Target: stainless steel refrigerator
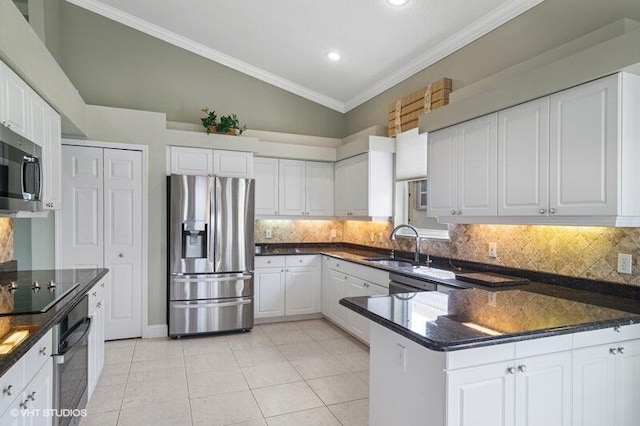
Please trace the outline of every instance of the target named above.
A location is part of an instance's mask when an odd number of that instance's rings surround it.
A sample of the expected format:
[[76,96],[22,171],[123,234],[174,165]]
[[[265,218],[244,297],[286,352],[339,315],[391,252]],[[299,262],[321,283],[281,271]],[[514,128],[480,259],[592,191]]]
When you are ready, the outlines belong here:
[[168,179],[168,313],[169,336],[174,337],[193,334],[252,329],[254,323],[253,312],[254,224],[254,180],[241,178],[171,175]]

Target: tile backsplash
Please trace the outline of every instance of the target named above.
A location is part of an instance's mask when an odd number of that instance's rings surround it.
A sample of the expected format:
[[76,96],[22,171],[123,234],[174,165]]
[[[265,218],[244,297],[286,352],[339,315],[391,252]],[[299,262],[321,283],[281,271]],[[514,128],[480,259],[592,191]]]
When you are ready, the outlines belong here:
[[5,262],[13,259],[14,257],[13,228],[13,220],[9,218],[0,218],[0,262]]
[[[431,240],[422,244],[422,253],[428,252],[433,255],[567,276],[630,284],[640,286],[640,228],[574,227],[518,225],[450,225],[451,241]],[[344,242],[380,248],[394,248],[409,251],[413,251],[413,242],[408,239],[391,242],[388,237],[392,229],[391,222],[346,221],[334,220],[329,221],[283,220],[256,220],[256,242],[264,244],[275,243],[320,242]],[[616,273],[618,252],[633,255],[633,272],[630,276]],[[492,242],[497,244],[497,258],[488,258],[488,245]],[[272,238],[265,238],[267,229],[271,230]],[[336,237],[330,236],[333,229]]]

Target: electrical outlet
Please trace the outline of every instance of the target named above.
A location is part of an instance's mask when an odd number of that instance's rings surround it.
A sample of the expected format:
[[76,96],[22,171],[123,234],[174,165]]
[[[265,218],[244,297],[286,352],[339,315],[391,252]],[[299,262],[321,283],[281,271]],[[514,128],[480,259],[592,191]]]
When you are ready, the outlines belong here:
[[495,307],[496,305],[496,293],[492,292],[489,292],[488,299],[488,305],[492,307]]
[[617,269],[618,273],[625,274],[632,274],[632,255],[628,254],[619,253],[618,256],[618,265]]
[[272,230],[270,229],[266,229],[265,232],[265,238],[267,239],[271,239],[272,237]]
[[379,240],[380,243],[384,243],[385,241],[385,237],[383,233],[381,231],[378,236]]
[[488,257],[493,258],[497,258],[497,245],[495,242],[491,242],[490,244],[489,242]]
[[396,351],[396,362],[398,366],[402,371],[402,372],[406,372],[406,348],[400,344],[397,344]]
[[337,237],[337,233],[335,228],[333,229],[331,229],[331,235],[330,233],[331,238],[335,238]]
[[370,242],[374,242],[375,240],[375,236],[374,232],[370,232]]

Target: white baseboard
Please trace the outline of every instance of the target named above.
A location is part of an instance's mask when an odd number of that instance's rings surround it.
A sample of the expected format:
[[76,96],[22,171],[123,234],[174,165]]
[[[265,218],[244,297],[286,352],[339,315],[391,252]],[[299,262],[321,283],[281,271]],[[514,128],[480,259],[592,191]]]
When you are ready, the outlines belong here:
[[157,324],[155,325],[147,325],[143,332],[143,338],[151,338],[168,337],[168,328],[167,324]]

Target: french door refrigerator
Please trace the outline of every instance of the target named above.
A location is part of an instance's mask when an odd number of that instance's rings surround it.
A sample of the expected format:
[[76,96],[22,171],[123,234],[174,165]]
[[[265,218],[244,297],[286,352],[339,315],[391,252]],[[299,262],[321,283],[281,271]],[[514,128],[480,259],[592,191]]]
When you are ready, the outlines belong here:
[[254,180],[242,178],[172,175],[168,179],[168,316],[169,336],[176,337],[185,335],[251,329],[254,323],[253,307],[254,229]]

